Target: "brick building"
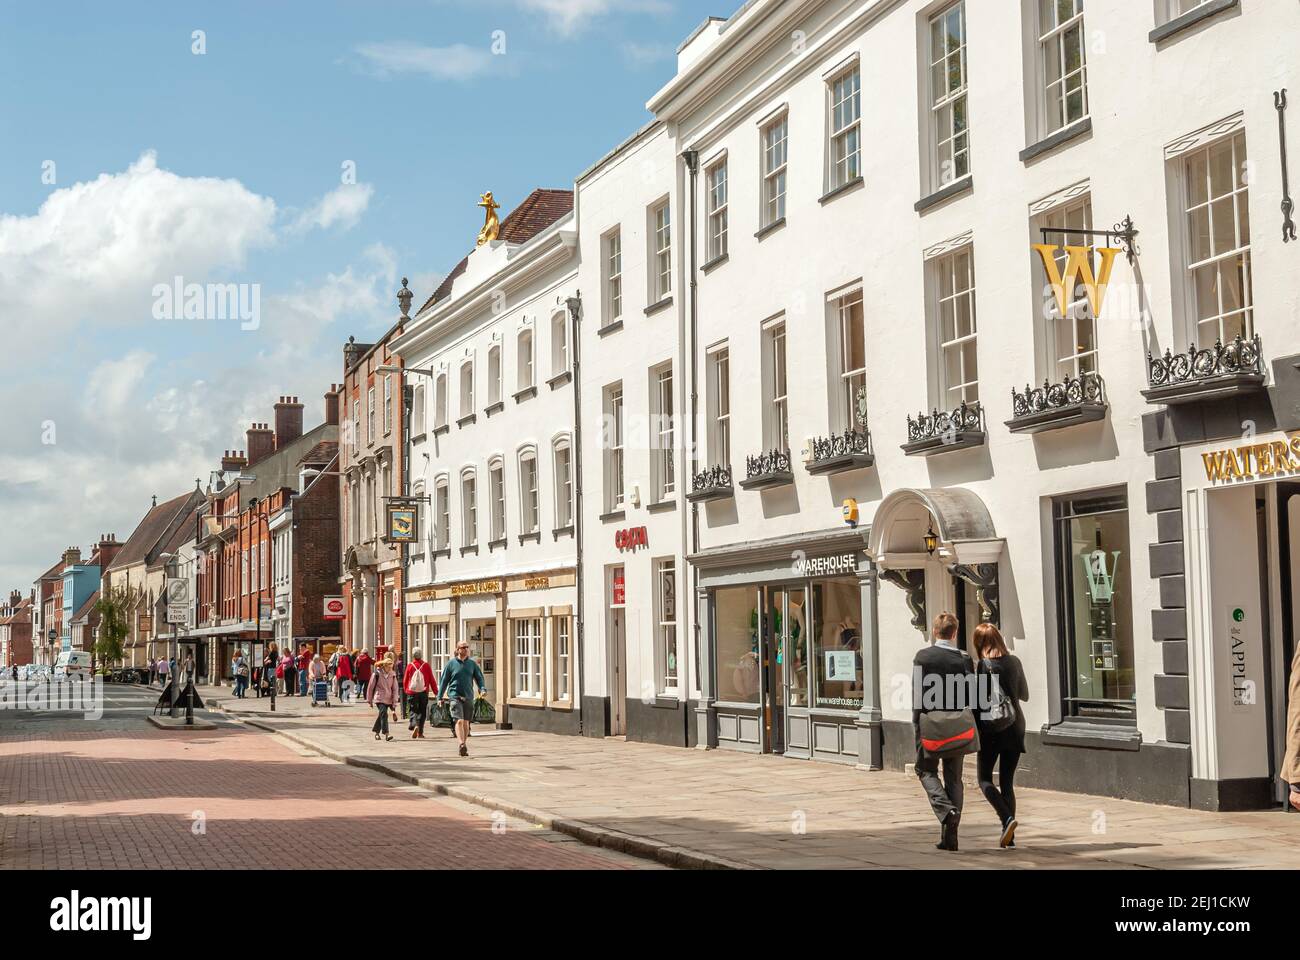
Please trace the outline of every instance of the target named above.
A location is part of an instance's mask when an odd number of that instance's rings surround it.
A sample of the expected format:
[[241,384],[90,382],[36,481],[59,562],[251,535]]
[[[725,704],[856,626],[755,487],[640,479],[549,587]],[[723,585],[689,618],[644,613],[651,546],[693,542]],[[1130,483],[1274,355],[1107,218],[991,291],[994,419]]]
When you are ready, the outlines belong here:
[[180,531],[193,530],[194,516],[205,496],[197,489],[161,502],[155,497],[149,509],[125,543],[118,548],[106,568],[101,587],[101,593],[129,592],[131,606],[126,637],[123,642],[124,664],[131,667],[143,667],[165,651],[165,641],[160,643],[160,633],[165,636],[165,625],[157,610],[164,589],[160,559],[173,548],[173,541]]
[[274,428],[257,422],[247,431],[247,451],[227,451],[199,512],[195,538],[197,614],[194,626],[182,635],[195,645],[200,676],[214,682],[232,680],[230,664],[237,649],[259,662],[268,643],[306,643],[317,650],[337,644],[338,624],[324,621],[324,600],[338,589],[338,387],[325,396],[326,421],[304,434],[303,407],[296,397],[282,397],[275,407]]
[[338,582],[346,611],[340,633],[352,648],[375,651],[380,647],[401,647],[402,548],[388,540],[386,507],[390,498],[405,496],[406,442],[405,387],[400,360],[390,353],[390,347],[410,323],[409,310],[413,297],[404,280],[397,297],[402,312],[396,325],[375,344],[361,344],[352,337],[344,347],[344,380],[342,394],[342,441],[339,452],[341,477],[341,576]]
[[32,613],[33,601],[30,596],[25,596],[19,591],[12,591],[8,598],[0,608],[0,665],[7,670],[15,666],[32,664]]

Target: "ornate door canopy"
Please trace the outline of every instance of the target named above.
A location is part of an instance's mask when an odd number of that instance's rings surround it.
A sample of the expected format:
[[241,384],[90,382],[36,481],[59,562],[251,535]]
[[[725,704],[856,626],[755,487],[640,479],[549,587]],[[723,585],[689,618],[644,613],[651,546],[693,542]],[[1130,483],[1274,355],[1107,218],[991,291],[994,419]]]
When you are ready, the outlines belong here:
[[[881,576],[906,589],[914,624],[924,630],[924,577],[907,573],[918,570],[933,561],[941,563],[949,574],[973,586],[984,622],[1000,623],[998,596],[998,565],[1005,543],[998,535],[983,499],[969,489],[955,488],[898,489],[883,500],[872,522],[867,551],[884,571],[895,571],[894,576]],[[937,541],[933,553],[926,548],[926,536],[932,533]]]

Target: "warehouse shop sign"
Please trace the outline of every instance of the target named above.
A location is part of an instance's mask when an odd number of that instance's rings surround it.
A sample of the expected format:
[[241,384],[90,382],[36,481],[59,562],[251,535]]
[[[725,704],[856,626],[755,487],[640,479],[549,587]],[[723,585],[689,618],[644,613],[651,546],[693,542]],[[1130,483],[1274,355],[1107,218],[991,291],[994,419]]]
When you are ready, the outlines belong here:
[[1244,445],[1233,448],[1201,454],[1207,478],[1212,483],[1217,483],[1300,474],[1300,433],[1288,439]]
[[817,577],[857,573],[857,558],[855,554],[848,554],[810,558],[802,556],[797,556],[794,564],[794,572],[796,576]]

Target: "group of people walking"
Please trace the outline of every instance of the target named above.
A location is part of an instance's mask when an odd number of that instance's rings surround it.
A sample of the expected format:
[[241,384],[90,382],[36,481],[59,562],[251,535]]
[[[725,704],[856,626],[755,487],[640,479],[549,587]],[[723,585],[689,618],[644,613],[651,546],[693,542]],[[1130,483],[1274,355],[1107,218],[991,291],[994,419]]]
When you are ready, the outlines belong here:
[[[936,616],[932,628],[934,643],[918,652],[914,660],[913,717],[916,739],[916,772],[942,829],[937,849],[956,852],[964,795],[962,777],[965,755],[976,753],[978,786],[999,818],[1001,848],[1014,848],[1017,825],[1014,777],[1020,757],[1025,751],[1025,719],[1020,703],[1028,701],[1028,688],[1021,661],[1010,653],[997,626],[983,622],[972,632],[977,661],[961,647],[958,638],[959,620],[949,612]],[[995,766],[999,777],[996,786],[993,779]]]
[[475,691],[486,694],[486,683],[481,668],[471,657],[468,642],[462,641],[456,647],[455,654],[444,667],[440,678],[434,679],[432,667],[423,659],[421,648],[413,648],[410,663],[395,663],[389,653],[375,665],[375,671],[368,686],[367,700],[378,712],[371,730],[376,739],[394,740],[389,727],[390,713],[395,720],[400,708],[407,717],[412,739],[423,739],[431,698],[449,706],[460,757],[467,757]]

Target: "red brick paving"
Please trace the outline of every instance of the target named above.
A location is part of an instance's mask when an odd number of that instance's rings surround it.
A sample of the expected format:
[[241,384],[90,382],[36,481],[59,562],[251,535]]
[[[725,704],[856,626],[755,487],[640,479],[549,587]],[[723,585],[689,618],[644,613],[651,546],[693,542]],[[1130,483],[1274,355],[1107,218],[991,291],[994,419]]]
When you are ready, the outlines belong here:
[[0,869],[79,868],[138,869],[380,868],[417,867],[589,869],[627,866],[576,844],[545,840],[521,827],[493,833],[493,823],[416,792],[401,789],[349,768],[297,753],[266,734],[228,728],[200,736],[150,730],[101,732],[56,731],[0,738]]

